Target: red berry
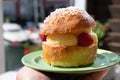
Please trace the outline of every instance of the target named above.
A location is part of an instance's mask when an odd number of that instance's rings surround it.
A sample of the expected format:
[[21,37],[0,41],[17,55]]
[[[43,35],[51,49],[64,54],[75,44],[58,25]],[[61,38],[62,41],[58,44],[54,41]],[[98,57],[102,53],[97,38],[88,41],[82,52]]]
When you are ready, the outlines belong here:
[[81,46],[85,46],[85,47],[89,46],[93,43],[93,39],[91,35],[87,33],[81,33],[78,37],[78,45]]
[[39,34],[39,39],[40,37],[41,41],[46,41],[46,37],[48,36]]

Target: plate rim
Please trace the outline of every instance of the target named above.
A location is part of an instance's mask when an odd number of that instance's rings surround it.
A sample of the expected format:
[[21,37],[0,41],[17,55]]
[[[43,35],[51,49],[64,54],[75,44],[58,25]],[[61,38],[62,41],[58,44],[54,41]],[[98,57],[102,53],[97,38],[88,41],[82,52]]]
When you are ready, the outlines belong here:
[[[74,70],[72,67],[71,69],[73,70],[70,70],[70,67],[69,70],[66,70],[66,67],[65,69],[63,68],[51,66],[52,67],[55,69],[49,69],[41,68],[37,68],[39,67],[33,63],[31,64],[33,64],[35,65],[28,64],[30,63],[25,62],[26,56],[28,59],[29,56],[34,55],[34,54],[39,52],[40,53],[41,53],[40,57],[41,55],[42,57],[42,50],[35,51],[28,54],[22,57],[21,61],[23,64],[24,65],[32,68],[38,70],[48,72],[61,73],[86,73],[100,71],[105,69],[110,68],[115,65],[119,63],[120,61],[120,56],[114,52],[102,49],[98,49],[97,52],[97,54],[104,54],[99,52],[103,52],[106,53],[104,52],[108,53],[113,54],[118,57],[116,61],[117,62],[110,63],[109,65],[97,68],[93,68],[92,70],[92,68],[90,69],[89,70],[87,66],[86,69],[84,67],[83,67],[76,68],[76,71],[74,67]],[[79,68],[84,69],[86,70],[80,70],[81,69]],[[31,59],[31,61],[32,63],[32,60],[35,60],[33,59]],[[36,56],[32,56],[32,58],[34,57]]]

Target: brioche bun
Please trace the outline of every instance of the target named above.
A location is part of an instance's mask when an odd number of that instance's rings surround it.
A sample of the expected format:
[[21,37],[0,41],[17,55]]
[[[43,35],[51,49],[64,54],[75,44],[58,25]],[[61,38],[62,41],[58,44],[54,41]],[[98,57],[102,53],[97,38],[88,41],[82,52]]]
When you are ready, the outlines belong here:
[[80,8],[73,7],[69,7],[67,8],[63,8],[57,9],[53,12],[45,19],[44,23],[44,27],[41,29],[40,34],[49,35],[49,34],[64,33],[72,33],[72,32],[74,33],[79,32],[77,33],[82,32],[91,32],[91,28],[96,26],[94,19],[85,11],[78,9]]
[[[53,12],[46,18],[44,22],[44,26],[40,29],[40,35],[46,35],[46,41],[43,41],[42,43],[43,59],[49,64],[53,66],[70,67],[72,67],[85,66],[93,63],[96,58],[96,54],[98,46],[97,44],[98,40],[96,34],[93,33],[92,30],[96,25],[94,19],[85,11],[78,9],[80,8],[72,7],[68,7],[66,8],[62,8],[58,9]],[[82,34],[80,33],[86,33],[90,35],[93,41],[89,46],[84,46],[78,45],[78,35]]]

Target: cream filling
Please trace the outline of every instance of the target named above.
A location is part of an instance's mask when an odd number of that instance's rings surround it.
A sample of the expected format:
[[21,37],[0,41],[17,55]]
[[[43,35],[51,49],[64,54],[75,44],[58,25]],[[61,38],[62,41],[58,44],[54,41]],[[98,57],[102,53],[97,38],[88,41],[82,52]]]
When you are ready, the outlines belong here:
[[98,39],[97,35],[93,32],[91,32],[91,35],[94,41],[93,43],[96,44],[98,44]]
[[[72,34],[51,34],[53,35],[48,35],[47,38],[47,43],[52,44],[50,45],[55,45],[58,46],[56,45],[60,46],[58,45],[69,46],[77,46],[78,44],[78,40],[76,35]],[[90,34],[92,37],[94,41],[92,45],[95,44],[95,45],[99,43],[98,42],[97,35],[95,33],[91,32]]]
[[72,46],[76,46],[78,42],[77,39],[77,37],[75,35],[71,34],[54,34],[52,35],[48,35],[47,38],[47,42],[54,45],[59,45]]

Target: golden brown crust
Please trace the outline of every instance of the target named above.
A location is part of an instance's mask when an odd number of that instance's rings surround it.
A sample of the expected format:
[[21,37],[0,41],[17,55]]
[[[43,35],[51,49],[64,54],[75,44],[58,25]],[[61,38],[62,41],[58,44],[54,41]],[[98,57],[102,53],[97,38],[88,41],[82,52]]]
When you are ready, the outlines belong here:
[[88,28],[94,27],[96,26],[95,23],[94,19],[86,12],[82,10],[79,10],[79,8],[73,7],[67,7],[69,8],[64,8],[58,9],[50,14],[50,16],[48,16],[44,22],[44,24],[43,28],[40,29],[40,34],[46,35],[60,33],[69,33],[79,31],[81,31],[81,27]]
[[45,42],[44,41],[42,45],[43,51],[43,57],[45,61],[49,64],[53,65],[54,66],[69,67],[77,67],[83,65],[81,66],[86,65],[93,63],[96,58],[97,46],[97,44],[94,44],[88,47],[75,46],[69,47],[65,46],[51,45],[49,43]]

